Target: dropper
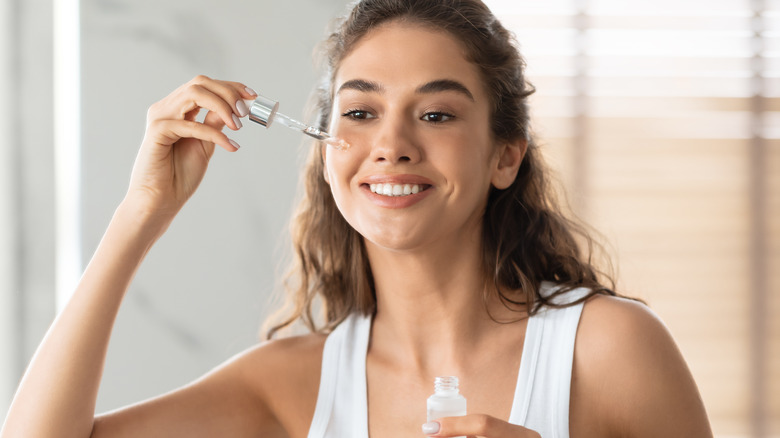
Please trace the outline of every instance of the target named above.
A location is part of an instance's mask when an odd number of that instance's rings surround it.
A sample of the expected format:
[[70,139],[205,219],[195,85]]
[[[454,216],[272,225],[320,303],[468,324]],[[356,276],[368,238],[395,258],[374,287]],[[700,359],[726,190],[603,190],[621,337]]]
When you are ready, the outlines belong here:
[[255,100],[245,100],[250,109],[249,119],[267,128],[275,121],[282,125],[286,126],[323,142],[339,150],[345,150],[350,147],[349,143],[339,138],[335,137],[320,129],[291,118],[283,114],[278,112],[279,103],[271,99],[259,95]]

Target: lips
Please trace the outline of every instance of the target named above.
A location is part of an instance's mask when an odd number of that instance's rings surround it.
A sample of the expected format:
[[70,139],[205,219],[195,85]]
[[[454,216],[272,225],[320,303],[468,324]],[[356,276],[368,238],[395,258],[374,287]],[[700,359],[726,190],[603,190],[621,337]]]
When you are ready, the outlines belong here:
[[419,184],[396,184],[386,183],[384,184],[380,183],[378,184],[371,184],[369,185],[371,192],[385,196],[407,196],[412,194],[416,194],[423,190]]
[[[427,190],[434,186],[432,182],[426,178],[416,175],[375,175],[364,179],[361,184],[374,198],[384,206],[400,207],[412,204],[425,195]],[[380,199],[388,200],[386,202]]]
[[432,182],[426,178],[416,175],[375,175],[364,179],[361,184],[368,187],[371,192],[378,195],[394,197],[414,195],[426,190],[432,186]]

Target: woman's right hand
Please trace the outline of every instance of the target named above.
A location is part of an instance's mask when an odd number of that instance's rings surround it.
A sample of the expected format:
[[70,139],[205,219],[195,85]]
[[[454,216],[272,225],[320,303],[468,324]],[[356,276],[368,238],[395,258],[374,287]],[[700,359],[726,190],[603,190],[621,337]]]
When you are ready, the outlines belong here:
[[[238,151],[239,145],[222,132],[224,125],[235,131],[241,128],[240,118],[249,114],[243,99],[253,99],[258,96],[253,90],[240,83],[215,80],[202,75],[196,77],[150,107],[147,114],[146,132],[133,169],[129,188],[125,200],[151,217],[167,222],[171,220],[195,191],[204,177],[207,167],[216,144],[230,152]],[[202,123],[195,120],[202,108],[208,111]]]

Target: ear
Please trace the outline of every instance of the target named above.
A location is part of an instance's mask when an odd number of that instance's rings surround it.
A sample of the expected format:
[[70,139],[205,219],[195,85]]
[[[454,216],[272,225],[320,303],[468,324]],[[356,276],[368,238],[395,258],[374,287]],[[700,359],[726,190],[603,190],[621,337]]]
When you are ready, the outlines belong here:
[[527,149],[528,143],[526,139],[519,139],[511,142],[506,142],[499,146],[496,166],[493,171],[493,175],[491,179],[492,185],[498,189],[507,189],[514,181]]
[[324,179],[327,184],[330,184],[328,170],[327,171],[326,161],[326,157],[327,145],[323,143],[322,147],[321,148],[321,154],[323,166],[323,173]]

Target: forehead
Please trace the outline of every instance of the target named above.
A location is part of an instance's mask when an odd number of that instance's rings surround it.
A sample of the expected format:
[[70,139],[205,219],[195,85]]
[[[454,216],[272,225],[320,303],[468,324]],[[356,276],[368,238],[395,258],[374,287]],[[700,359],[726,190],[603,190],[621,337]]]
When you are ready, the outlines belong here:
[[391,22],[377,27],[360,39],[340,63],[335,77],[334,90],[345,82],[357,78],[375,81],[390,89],[407,85],[411,87],[434,80],[443,79],[451,79],[463,83],[476,97],[485,98],[479,68],[467,59],[465,49],[457,39],[446,31],[432,29],[418,24],[399,22]]

